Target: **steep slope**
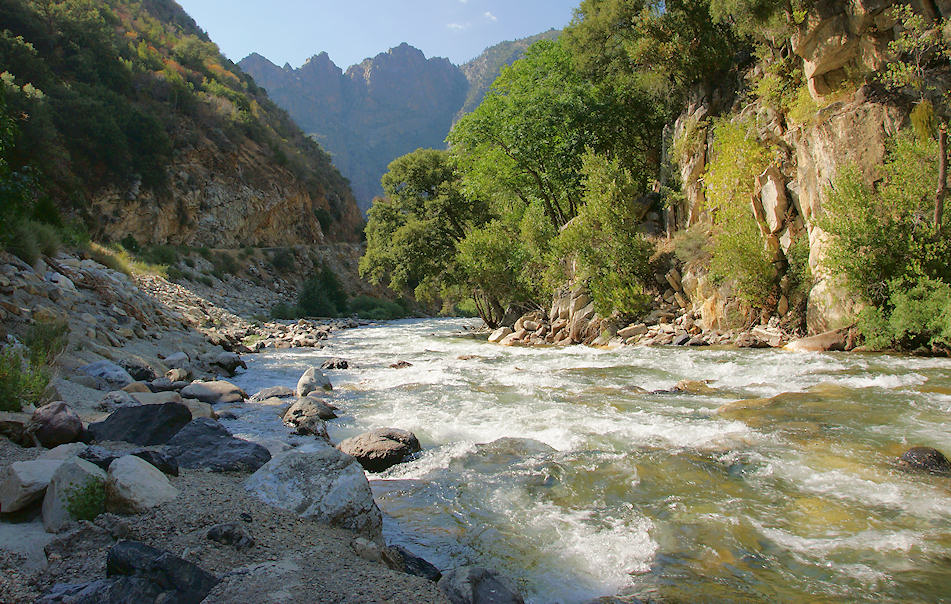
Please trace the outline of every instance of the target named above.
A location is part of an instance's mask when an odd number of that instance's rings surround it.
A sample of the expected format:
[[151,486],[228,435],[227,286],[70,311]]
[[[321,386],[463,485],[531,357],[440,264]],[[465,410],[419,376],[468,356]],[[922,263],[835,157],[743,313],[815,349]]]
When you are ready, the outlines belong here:
[[420,50],[404,44],[350,67],[344,74],[324,53],[315,56],[298,69],[277,66],[259,55],[252,55],[241,61],[240,66],[268,90],[278,104],[285,108],[305,131],[313,134],[332,155],[336,164],[349,179],[362,208],[366,209],[374,196],[381,194],[379,181],[390,161],[419,147],[441,147],[457,110],[464,100],[468,87],[465,75],[445,58],[426,58]]
[[174,0],[108,0],[92,3],[81,0],[1,0],[0,62],[6,109],[15,119],[19,135],[10,154],[13,165],[38,169],[37,183],[65,215],[83,218],[95,238],[114,241],[131,235],[141,243],[166,243],[220,247],[309,244],[335,240],[357,240],[362,219],[346,182],[329,159],[251,79],[220,54],[217,47]]
[[314,56],[298,69],[277,66],[259,54],[252,54],[239,63],[304,130],[314,136],[333,156],[334,162],[351,183],[360,207],[366,211],[374,197],[382,194],[380,180],[391,160],[419,148],[443,148],[451,126],[460,115],[477,107],[502,68],[518,59],[534,41],[556,38],[560,32],[552,30],[531,37],[497,44],[460,68],[443,58],[426,59],[421,51],[405,43],[342,71],[324,52]]
[[530,37],[511,41],[504,41],[487,49],[480,55],[460,67],[469,82],[469,89],[464,106],[460,109],[459,116],[469,113],[479,106],[487,93],[489,88],[498,76],[502,68],[510,65],[520,58],[531,44],[541,40],[553,40],[558,38],[561,32],[555,28]]

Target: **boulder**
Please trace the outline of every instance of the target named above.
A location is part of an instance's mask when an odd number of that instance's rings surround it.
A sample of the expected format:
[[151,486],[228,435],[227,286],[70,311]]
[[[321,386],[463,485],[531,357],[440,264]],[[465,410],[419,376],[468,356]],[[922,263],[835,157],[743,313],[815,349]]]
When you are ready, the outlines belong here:
[[214,404],[230,403],[241,402],[247,398],[247,394],[243,390],[231,383],[223,380],[211,382],[194,382],[181,390],[181,396],[198,400],[205,403]]
[[310,368],[302,375],[298,382],[296,390],[296,395],[300,398],[304,397],[308,394],[317,390],[321,389],[329,391],[332,390],[332,384],[325,374],[317,368]]
[[437,583],[443,574],[433,565],[424,559],[414,555],[406,549],[400,546],[393,546],[389,548],[392,557],[396,562],[394,570],[421,577]]
[[466,566],[453,569],[445,573],[438,583],[438,587],[452,604],[524,604],[524,600],[518,593],[517,588],[511,580],[495,571],[475,566]]
[[184,352],[177,352],[164,357],[164,364],[171,369],[189,369],[191,361],[189,356]]
[[104,486],[106,479],[106,474],[103,470],[91,463],[76,456],[63,462],[54,474],[43,499],[42,512],[43,525],[47,532],[57,533],[70,523],[80,519],[89,520],[104,512]]
[[625,339],[648,333],[647,325],[643,323],[633,324],[618,331],[617,335],[622,338]]
[[380,472],[401,462],[407,457],[421,451],[420,443],[414,434],[408,431],[391,428],[380,428],[345,440],[338,445],[338,449],[355,458],[369,472]]
[[132,356],[118,361],[117,365],[123,368],[134,380],[142,382],[148,382],[154,380],[157,376],[155,370],[142,358],[136,356]]
[[951,475],[951,462],[939,451],[933,448],[927,447],[913,447],[904,453],[900,458],[898,462],[899,467],[908,471],[922,472],[927,473],[947,476]]
[[246,488],[266,503],[330,525],[348,528],[375,540],[381,537],[382,515],[374,500],[364,471],[354,458],[328,445],[315,443],[278,454],[251,476],[245,484]]
[[275,398],[290,398],[295,397],[295,391],[290,388],[282,386],[277,386],[273,387],[267,388],[261,390],[251,397],[249,401],[256,402],[261,402],[268,399]]
[[181,368],[174,368],[166,372],[165,377],[171,382],[181,382],[190,381],[193,377],[192,373],[189,369]]
[[[107,556],[106,567],[107,576],[135,578],[147,581],[158,589],[165,597],[154,601],[197,604],[203,600],[219,581],[216,577],[197,566],[168,552],[138,542],[128,541],[121,541],[111,548]],[[125,600],[129,602],[138,600]]]
[[131,514],[142,513],[154,507],[175,499],[178,493],[161,471],[141,458],[133,455],[126,455],[115,460],[110,464],[106,484],[106,505],[111,512]]
[[80,438],[83,430],[82,422],[78,415],[64,402],[53,402],[38,408],[32,415],[27,431],[33,434],[44,447],[53,448],[63,444],[74,442]]
[[105,421],[89,424],[89,431],[97,441],[124,441],[143,446],[164,444],[176,434],[192,420],[192,412],[182,403],[165,403],[158,405],[147,405],[124,407],[116,410]]
[[101,410],[111,412],[119,408],[129,406],[134,406],[139,404],[137,400],[128,392],[121,390],[116,390],[107,394],[97,402],[96,407]]
[[395,369],[403,369],[408,368],[414,366],[410,362],[403,360],[399,360],[388,367]]
[[87,444],[80,442],[59,445],[58,446],[43,453],[36,459],[41,460],[65,460],[80,455],[83,451],[89,447]]
[[253,547],[256,541],[240,523],[224,523],[213,526],[207,531],[206,536],[208,539],[222,544],[232,546],[239,551]]
[[269,461],[271,457],[267,449],[257,444],[233,437],[229,431],[217,421],[206,418],[198,418],[193,420],[168,442],[168,451],[177,461],[181,468],[205,468],[216,472],[239,471],[255,471]]
[[287,411],[283,416],[283,420],[286,425],[296,428],[296,433],[302,435],[314,435],[329,442],[325,420],[337,417],[331,408],[318,399],[309,396],[297,400]]
[[148,405],[153,404],[176,403],[184,403],[180,394],[174,391],[168,391],[152,392],[149,390],[144,392],[130,392],[130,396],[139,404]]
[[507,337],[514,333],[512,329],[508,327],[500,327],[491,334],[488,339],[489,343],[497,344]]
[[79,369],[83,374],[94,379],[97,386],[100,390],[118,390],[126,386],[136,380],[122,367],[110,361],[103,360],[85,366]]
[[814,352],[841,351],[846,349],[849,337],[849,329],[845,328],[826,332],[813,336],[799,339],[789,343],[785,347],[785,349],[793,352]]
[[241,359],[239,355],[233,352],[222,352],[215,357],[211,364],[222,369],[230,376],[234,375],[239,367],[242,368],[247,369],[245,362]]
[[144,382],[140,381],[136,381],[122,388],[122,391],[129,393],[147,393],[152,392],[148,385]]
[[25,447],[31,447],[35,445],[32,437],[27,431],[31,415],[26,413],[0,412],[0,437],[4,437],[15,443]]
[[319,367],[323,370],[344,370],[349,368],[349,362],[346,360],[338,358],[331,358],[326,361]]
[[141,449],[132,452],[129,454],[143,460],[156,468],[166,475],[179,476],[179,466],[176,458],[164,451],[149,449]]
[[56,471],[62,464],[64,460],[36,460],[15,462],[5,467],[0,475],[0,513],[11,513],[22,509],[37,501],[42,499],[51,480]]
[[77,604],[81,603],[110,604],[141,603],[150,603],[162,601],[170,595],[148,580],[135,577],[123,577],[116,579],[102,579],[80,584],[56,584],[47,595],[37,600],[37,604]]

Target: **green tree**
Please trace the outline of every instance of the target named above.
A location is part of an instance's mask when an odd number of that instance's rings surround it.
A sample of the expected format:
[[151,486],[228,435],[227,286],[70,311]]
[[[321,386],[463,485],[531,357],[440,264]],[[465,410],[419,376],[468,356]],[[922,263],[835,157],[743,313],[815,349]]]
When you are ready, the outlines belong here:
[[367,234],[367,250],[360,263],[361,274],[375,284],[384,284],[399,294],[413,293],[420,301],[435,301],[445,293],[447,288],[460,283],[455,260],[456,247],[466,236],[470,228],[483,224],[488,218],[488,208],[486,202],[464,196],[458,174],[450,162],[447,151],[420,149],[393,161],[382,180],[386,197],[375,200],[368,214]]

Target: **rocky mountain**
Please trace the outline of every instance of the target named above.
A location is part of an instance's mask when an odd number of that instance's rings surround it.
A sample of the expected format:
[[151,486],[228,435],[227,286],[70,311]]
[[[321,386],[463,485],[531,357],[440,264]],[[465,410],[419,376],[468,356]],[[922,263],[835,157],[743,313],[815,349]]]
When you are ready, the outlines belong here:
[[459,68],[443,58],[426,58],[421,51],[405,43],[349,68],[345,72],[333,63],[326,53],[315,55],[297,70],[288,65],[280,67],[258,54],[253,54],[240,61],[239,66],[267,91],[277,104],[287,110],[304,131],[313,135],[332,156],[335,164],[349,180],[361,208],[367,210],[374,197],[382,194],[380,179],[391,161],[418,148],[443,148],[450,128],[459,115],[476,107],[503,66],[513,63],[533,41],[557,36],[559,32],[554,30],[525,39],[498,44]]
[[92,3],[81,0],[61,0],[52,11],[48,3],[29,0],[8,0],[0,4],[0,62],[3,121],[16,136],[3,149],[12,167],[34,176],[36,190],[49,220],[82,219],[95,240],[116,241],[131,236],[141,243],[226,247],[321,244],[332,240],[355,241],[360,237],[362,218],[348,184],[321,149],[252,80],[229,60],[174,0],[114,0]]

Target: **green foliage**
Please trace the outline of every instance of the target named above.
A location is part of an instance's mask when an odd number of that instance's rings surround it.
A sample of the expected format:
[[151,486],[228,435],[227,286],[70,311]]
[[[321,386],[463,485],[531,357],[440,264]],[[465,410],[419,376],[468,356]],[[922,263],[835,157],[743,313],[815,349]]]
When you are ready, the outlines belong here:
[[[123,190],[150,189],[162,197],[168,185],[167,167],[175,150],[194,146],[200,132],[213,133],[203,142],[213,153],[242,146],[247,138],[285,158],[284,164],[314,197],[332,200],[331,214],[340,217],[353,201],[349,189],[324,152],[295,126],[286,113],[277,108],[256,85],[227,59],[176,3],[150,0],[110,0],[102,3],[85,0],[8,0],[0,4],[0,72],[0,84],[19,129],[10,146],[10,170],[21,176],[26,165],[42,174],[28,194],[80,209],[104,186]],[[262,165],[262,174],[274,166]]]
[[401,304],[395,301],[377,298],[370,296],[362,295],[352,298],[349,302],[349,313],[365,319],[378,320],[392,320],[404,318],[409,316],[408,310]]
[[900,24],[895,40],[889,43],[889,49],[896,59],[888,62],[880,76],[881,81],[890,89],[909,88],[922,100],[939,94],[936,78],[931,77],[933,71],[946,65],[951,56],[951,46],[945,38],[942,31],[949,21],[944,20],[936,25],[917,12],[909,5],[899,5],[890,9],[892,15]]
[[292,270],[296,265],[296,258],[293,250],[286,248],[282,248],[272,252],[270,259],[271,266],[276,270],[284,272]]
[[824,212],[818,224],[834,238],[828,264],[833,270],[846,276],[851,287],[867,301],[880,308],[886,308],[893,293],[889,283],[925,278],[951,282],[951,268],[946,261],[951,255],[951,238],[948,234],[948,217],[939,233],[932,221],[933,185],[936,179],[936,143],[932,140],[922,140],[907,131],[891,141],[887,158],[881,170],[882,181],[876,186],[871,186],[854,167],[841,170],[830,189]]
[[328,317],[339,316],[347,309],[347,296],[336,274],[324,265],[316,275],[304,282],[298,297],[298,306],[300,313],[304,316],[324,316]]
[[554,245],[556,254],[563,259],[562,263],[574,266],[576,279],[588,282],[598,313],[606,317],[616,312],[634,319],[648,310],[651,300],[646,285],[651,274],[649,260],[654,250],[654,246],[637,231],[643,218],[650,208],[639,194],[639,188],[629,172],[615,159],[608,159],[589,152],[582,158],[585,183],[584,204],[577,218],[563,229]]
[[785,49],[777,49],[772,44],[761,43],[756,46],[756,57],[759,70],[751,82],[753,94],[764,104],[784,113],[788,112],[800,102],[800,93],[803,89],[808,93],[805,84],[801,58]]
[[859,327],[869,346],[876,349],[896,348],[910,350],[926,347],[947,354],[951,349],[951,285],[944,281],[920,277],[914,279],[895,279],[888,284],[889,295],[887,304],[883,307],[869,307],[860,315]]
[[93,520],[105,511],[105,487],[104,483],[90,478],[81,485],[73,485],[65,491],[66,507],[71,517],[77,520]]
[[674,253],[683,264],[688,265],[697,263],[708,264],[712,253],[712,240],[707,226],[702,221],[680,231],[673,238]]
[[479,316],[499,320],[498,312],[503,306],[513,303],[523,303],[531,301],[532,284],[526,283],[523,278],[523,268],[526,264],[527,256],[525,248],[518,243],[518,226],[502,220],[495,220],[470,233],[459,243],[457,259],[473,291],[479,296],[488,298],[488,306],[495,307],[495,313],[484,306]]
[[58,355],[66,348],[68,329],[64,321],[34,323],[28,331],[23,346],[7,345],[0,348],[0,411],[20,411],[24,405],[40,406],[44,401],[44,393],[51,377],[50,366]]
[[713,156],[704,175],[706,201],[714,216],[714,241],[711,269],[714,278],[732,280],[735,284],[738,296],[756,308],[765,308],[770,304],[777,276],[749,203],[753,191],[756,177],[764,171],[772,160],[771,150],[757,139],[752,124],[720,120],[714,127],[714,141]]

